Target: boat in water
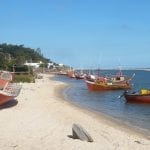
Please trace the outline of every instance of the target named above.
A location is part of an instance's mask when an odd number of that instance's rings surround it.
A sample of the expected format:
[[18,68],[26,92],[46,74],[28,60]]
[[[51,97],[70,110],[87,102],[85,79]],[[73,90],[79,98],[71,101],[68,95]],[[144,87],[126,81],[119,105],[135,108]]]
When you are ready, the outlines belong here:
[[75,78],[78,79],[84,79],[86,75],[87,74],[76,72],[75,74]]
[[67,72],[67,76],[70,78],[75,78],[75,74],[74,70],[70,70]]
[[65,71],[60,71],[55,74],[59,75],[67,75],[67,72]]
[[141,89],[141,90],[137,92],[125,91],[124,94],[123,94],[127,102],[136,103],[150,103],[150,90],[148,89]]
[[110,90],[114,90],[127,89],[131,89],[131,87],[132,87],[130,83],[131,79],[135,76],[134,75],[131,77],[130,78],[125,76],[121,74],[117,74],[117,75],[111,77],[107,77],[99,76],[97,77],[93,75],[91,76],[87,76],[85,79],[85,81],[89,90],[91,91],[95,91]]
[[86,75],[83,71],[82,68],[81,70],[77,70],[75,73],[75,78],[78,79],[84,79]]

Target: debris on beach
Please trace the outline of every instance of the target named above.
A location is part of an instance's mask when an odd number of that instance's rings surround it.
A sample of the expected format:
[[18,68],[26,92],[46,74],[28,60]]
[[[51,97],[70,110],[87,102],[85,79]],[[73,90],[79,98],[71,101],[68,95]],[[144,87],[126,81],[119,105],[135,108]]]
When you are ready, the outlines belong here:
[[72,138],[75,139],[79,139],[83,141],[92,142],[93,142],[93,140],[89,133],[80,125],[78,124],[73,124],[72,129],[72,135],[73,133]]

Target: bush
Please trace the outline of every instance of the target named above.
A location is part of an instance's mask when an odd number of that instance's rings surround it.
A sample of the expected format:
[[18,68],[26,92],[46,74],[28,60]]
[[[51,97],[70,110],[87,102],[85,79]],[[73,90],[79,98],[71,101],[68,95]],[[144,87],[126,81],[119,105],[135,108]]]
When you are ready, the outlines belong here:
[[30,75],[15,75],[14,80],[14,82],[27,82],[28,83],[35,82],[35,80],[34,76]]

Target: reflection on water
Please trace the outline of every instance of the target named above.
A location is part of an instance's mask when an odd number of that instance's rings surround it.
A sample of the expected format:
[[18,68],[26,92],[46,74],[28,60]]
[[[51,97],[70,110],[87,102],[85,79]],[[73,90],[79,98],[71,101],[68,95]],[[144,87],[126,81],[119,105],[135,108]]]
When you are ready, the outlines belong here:
[[[110,116],[127,124],[145,129],[150,133],[150,104],[146,104],[126,103],[126,102],[124,98],[118,99],[118,96],[122,94],[123,92],[122,90],[112,91],[102,91],[94,92],[88,91],[88,90],[84,81],[85,80],[81,80],[71,79],[65,76],[58,76],[54,79],[69,83],[71,86],[64,91],[66,98],[71,102],[82,107],[87,108],[93,110],[97,112],[101,112]],[[125,75],[126,74],[130,76],[134,73],[136,73],[136,75],[132,81],[134,90],[138,90],[141,88],[150,88],[150,72],[146,71],[125,71]],[[102,71],[103,74],[110,73],[109,71]],[[114,73],[116,71],[110,71]]]

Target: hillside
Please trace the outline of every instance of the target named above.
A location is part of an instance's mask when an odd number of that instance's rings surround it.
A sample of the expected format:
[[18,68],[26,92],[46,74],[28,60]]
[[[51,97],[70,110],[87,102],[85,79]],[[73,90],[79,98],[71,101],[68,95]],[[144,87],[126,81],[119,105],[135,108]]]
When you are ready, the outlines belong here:
[[50,59],[45,58],[41,52],[41,49],[40,48],[34,49],[26,47],[23,46],[25,45],[15,45],[3,43],[4,44],[0,44],[0,69],[6,69],[13,66],[14,65],[23,65],[26,61],[29,62],[37,62],[42,61],[44,63],[53,62],[49,60]]

